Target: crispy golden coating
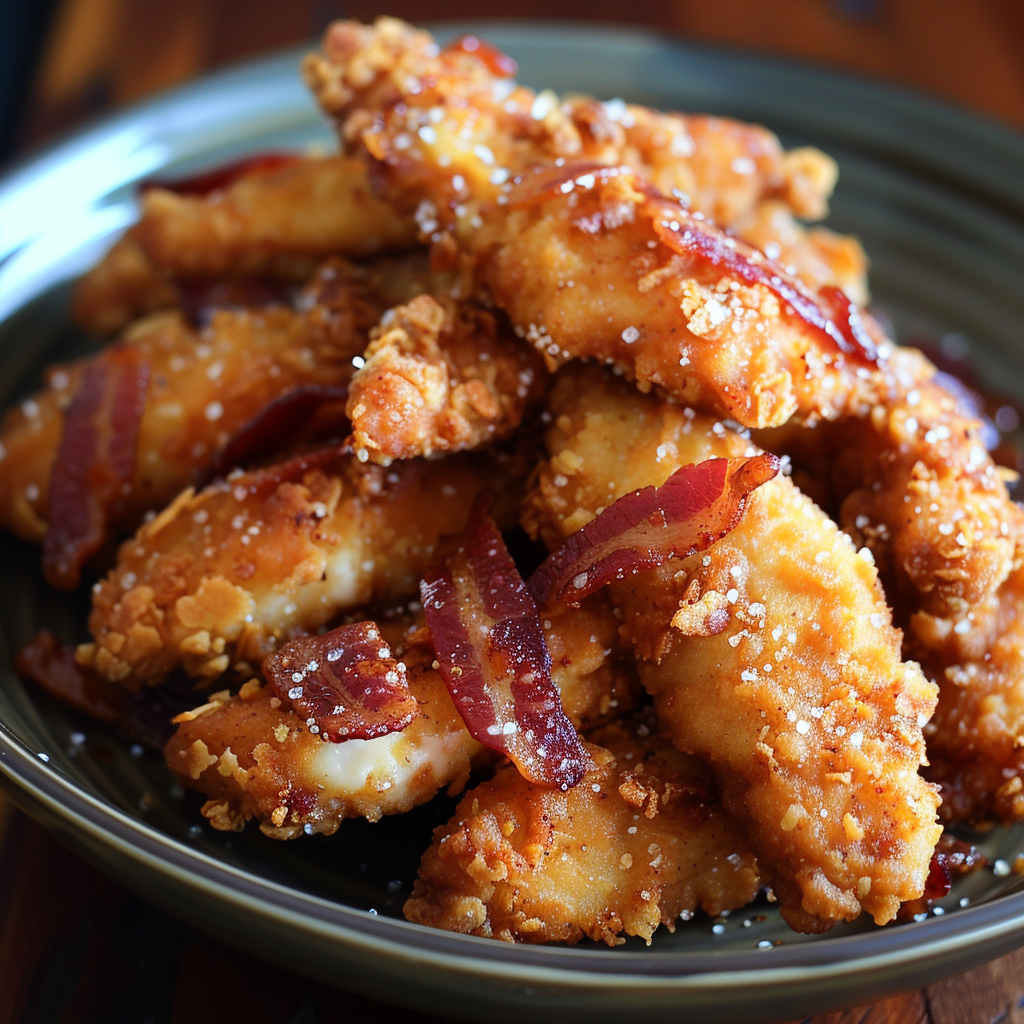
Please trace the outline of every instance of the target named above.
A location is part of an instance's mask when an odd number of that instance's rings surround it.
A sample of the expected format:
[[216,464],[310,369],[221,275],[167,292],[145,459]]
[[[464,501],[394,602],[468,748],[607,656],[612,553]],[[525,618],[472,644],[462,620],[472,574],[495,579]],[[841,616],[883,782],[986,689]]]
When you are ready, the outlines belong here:
[[346,157],[308,157],[275,169],[249,171],[226,187],[202,196],[180,195],[168,189],[152,188],[142,196],[142,217],[137,228],[140,245],[155,266],[177,277],[212,277],[224,275],[269,276],[301,281],[317,263],[332,255],[364,256],[385,250],[408,247],[414,240],[413,224],[373,194],[361,163]]
[[539,397],[547,377],[539,357],[490,312],[468,304],[422,294],[407,305],[388,311],[364,354],[365,363],[351,380],[347,410],[352,422],[352,446],[358,451],[365,451],[372,460],[387,465],[394,459],[436,455],[477,447],[511,434],[519,425],[529,403]]
[[718,806],[704,766],[646,729],[616,724],[599,731],[587,747],[598,767],[567,793],[530,784],[510,765],[465,795],[451,823],[436,830],[433,844],[424,856],[414,890],[403,911],[416,923],[515,942],[578,942],[583,936],[617,946],[630,934],[649,940],[660,923],[673,931],[678,918],[688,919],[698,908],[712,915],[747,904],[760,886],[755,860],[741,829]]
[[[418,203],[417,219],[422,235],[447,250],[454,244],[471,264],[478,288],[508,313],[515,327],[543,353],[551,368],[579,356],[611,363],[647,389],[654,384],[687,401],[718,410],[749,427],[777,425],[797,414],[803,419],[834,418],[870,393],[871,374],[864,379],[821,331],[811,327],[767,283],[780,273],[770,263],[762,267],[764,282],[751,281],[706,254],[711,250],[763,262],[763,254],[745,251],[702,220],[695,227],[711,241],[689,249],[689,232],[672,219],[674,206],[650,188],[645,172],[664,188],[658,170],[607,142],[608,131],[592,153],[557,102],[510,86],[495,100],[496,80],[482,60],[456,49],[436,53],[430,37],[385,18],[371,29],[338,22],[325,36],[325,58],[310,58],[306,72],[325,109],[339,119],[343,140],[352,153],[363,153],[400,201]],[[592,163],[530,191],[537,176],[526,169],[569,155]],[[616,164],[633,157],[633,168],[610,178],[594,173],[595,164]],[[726,177],[712,175],[708,191],[728,206]],[[761,195],[722,215],[726,224],[751,212]],[[714,138],[735,140],[730,133],[703,131],[697,137],[714,148]],[[525,172],[525,195],[510,188],[509,176]],[[743,166],[754,174],[756,159],[732,156],[729,167]],[[705,152],[699,166],[718,168],[719,155]]]
[[79,659],[109,680],[133,688],[158,682],[179,665],[191,674],[213,679],[232,668],[246,672],[293,631],[313,631],[349,608],[408,598],[416,593],[420,576],[441,535],[462,530],[477,492],[490,488],[500,495],[496,515],[507,525],[514,517],[514,497],[525,470],[520,458],[499,453],[454,456],[436,464],[413,459],[386,469],[360,461],[347,450],[330,449],[262,470],[233,475],[197,494],[187,490],[122,546],[116,567],[95,587],[89,623],[94,642],[79,648]]
[[888,400],[857,416],[811,430],[785,428],[780,440],[802,468],[824,483],[823,496],[838,509],[838,521],[856,542],[869,546],[898,618],[905,624],[904,652],[919,661],[941,689],[938,710],[926,730],[931,769],[927,775],[943,784],[943,819],[980,821],[1024,819],[1024,762],[1018,750],[1024,730],[1024,637],[1020,623],[1024,586],[1021,509],[1009,498],[1003,475],[984,448],[981,425],[974,411],[933,377],[934,370],[917,352],[897,351],[890,365],[891,385]]
[[1004,476],[985,449],[982,425],[975,411],[934,376],[936,370],[915,350],[897,349],[886,367],[886,387],[883,400],[835,423],[824,423],[812,430],[789,428],[776,438],[766,434],[765,443],[780,443],[800,467],[825,483],[825,499],[838,510],[838,522],[859,543],[870,547],[892,603],[907,624],[909,649],[923,658],[933,646],[928,637],[953,627],[934,620],[967,620],[968,612],[995,594],[1019,560],[1024,516],[1009,497]]
[[648,390],[654,384],[687,403],[719,412],[747,426],[782,424],[792,416],[808,421],[839,416],[873,396],[876,374],[856,371],[821,335],[795,316],[767,285],[745,283],[738,275],[712,262],[683,257],[661,239],[658,226],[666,215],[659,201],[650,197],[638,182],[623,175],[597,185],[585,193],[562,195],[535,206],[514,210],[503,218],[500,242],[489,249],[479,265],[493,297],[544,354],[551,368],[581,356],[611,364]]
[[[786,920],[798,930],[818,930],[866,910],[880,923],[893,919],[901,902],[920,896],[939,829],[936,820],[937,793],[917,773],[924,760],[923,726],[935,707],[935,689],[913,662],[901,662],[899,630],[894,629],[872,563],[859,556],[847,537],[783,476],[754,491],[739,526],[706,552],[610,585],[640,659],[641,680],[654,697],[662,725],[677,745],[710,761],[722,786],[724,806],[745,824],[764,875],[775,890]],[[583,525],[615,497],[645,485],[662,483],[678,466],[712,457],[737,457],[757,450],[744,438],[705,416],[642,396],[597,371],[561,379],[551,400],[554,424],[548,439],[551,460],[541,471],[526,516],[553,543]],[[730,621],[724,630],[709,636],[708,611],[727,609]]]
[[[835,161],[814,149],[784,152],[775,136],[764,128],[717,117],[663,113],[618,101],[603,104],[586,97],[569,97],[562,103],[550,90],[538,94],[497,73],[489,57],[455,46],[440,51],[430,35],[393,18],[379,18],[372,27],[352,22],[335,22],[324,35],[322,55],[309,55],[304,68],[307,81],[324,110],[338,120],[346,143],[360,139],[372,157],[385,163],[393,197],[414,207],[424,198],[443,211],[468,200],[465,210],[454,211],[459,222],[469,226],[478,205],[495,200],[504,181],[521,171],[559,160],[630,166],[666,194],[678,189],[694,207],[727,227],[765,198],[783,198],[799,217],[822,217],[836,178]],[[420,229],[431,235],[421,216]]]
[[1024,568],[1017,566],[994,597],[971,610],[970,617],[932,624],[935,631],[926,638],[933,650],[923,662],[926,671],[940,682],[939,707],[926,729],[930,766],[929,777],[940,783],[943,801],[940,811],[945,821],[966,821],[980,825],[996,821],[1008,824],[1024,821],[1024,614]]
[[[217,829],[239,829],[253,816],[267,835],[290,839],[304,832],[333,833],[345,817],[362,816],[371,820],[403,811],[429,799],[446,786],[463,787],[472,763],[491,756],[469,735],[433,665],[436,656],[429,632],[386,623],[381,626],[394,652],[407,666],[409,685],[419,705],[419,715],[405,730],[373,739],[326,743],[308,731],[302,719],[280,703],[270,687],[251,681],[233,698],[225,692],[203,707],[180,717],[180,726],[166,747],[165,757],[184,783],[210,797],[202,812]],[[590,727],[609,721],[633,707],[639,686],[630,661],[617,640],[618,623],[601,595],[578,609],[569,609],[550,620],[546,633],[553,660],[552,675],[570,719],[579,726]]]
[[[223,444],[275,399],[302,385],[345,386],[353,373],[352,359],[364,350],[370,332],[392,298],[381,294],[370,273],[339,262],[326,265],[300,296],[295,309],[279,305],[256,310],[228,309],[214,311],[205,327],[192,326],[177,310],[154,314],[134,324],[121,338],[120,344],[137,348],[149,368],[150,380],[136,448],[134,477],[121,500],[117,520],[108,524],[111,534],[135,530],[146,511],[161,509],[209,465]],[[63,431],[64,413],[80,384],[87,364],[110,360],[110,349],[48,374],[48,387],[6,414],[0,432],[4,455],[0,465],[0,523],[27,539],[40,539],[45,532],[50,475]]]
[[96,268],[79,281],[74,300],[75,319],[88,330],[103,334],[115,333],[140,314],[176,305],[179,300],[178,280],[224,277],[257,277],[295,283],[305,281],[323,260],[333,255],[358,256],[411,246],[415,233],[413,222],[373,196],[362,163],[342,157],[307,157],[270,168],[252,168],[228,184],[205,195],[181,195],[169,189],[150,188],[141,195],[141,219]]

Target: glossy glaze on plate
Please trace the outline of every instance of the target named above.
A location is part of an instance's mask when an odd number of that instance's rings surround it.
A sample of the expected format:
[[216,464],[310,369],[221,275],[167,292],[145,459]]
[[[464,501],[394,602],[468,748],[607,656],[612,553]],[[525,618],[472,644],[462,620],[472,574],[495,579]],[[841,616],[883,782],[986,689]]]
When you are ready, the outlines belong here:
[[[0,778],[15,800],[116,877],[173,912],[263,957],[344,987],[447,1015],[512,1021],[526,1010],[540,1019],[619,1020],[644,1012],[653,1019],[778,1020],[871,1001],[969,967],[1024,942],[1024,878],[984,870],[961,880],[926,920],[881,929],[860,922],[814,938],[791,933],[766,901],[717,922],[702,918],[657,937],[650,949],[635,941],[617,949],[517,947],[424,929],[401,921],[400,911],[432,827],[448,819],[454,803],[444,800],[374,825],[352,820],[335,837],[276,844],[252,827],[241,834],[216,834],[198,815],[199,797],[182,792],[161,762],[27,689],[7,671],[0,686]],[[682,109],[722,113],[768,124],[790,145],[814,143],[838,158],[842,172],[829,225],[860,236],[872,260],[874,297],[903,337],[962,334],[984,383],[1023,399],[1024,141],[1002,129],[913,96],[813,69],[684,45],[625,30],[526,25],[472,26],[520,60],[523,82]],[[89,345],[66,324],[68,281],[95,261],[133,216],[132,182],[157,172],[184,173],[250,152],[330,141],[330,134],[300,83],[296,51],[225,73],[143,104],[26,163],[0,184],[0,397],[6,405],[31,386],[43,365]],[[82,638],[86,598],[53,594],[42,583],[36,550],[4,538],[0,625],[3,662],[44,623],[68,639]],[[979,839],[990,859],[1012,861],[1024,848],[1024,826]]]

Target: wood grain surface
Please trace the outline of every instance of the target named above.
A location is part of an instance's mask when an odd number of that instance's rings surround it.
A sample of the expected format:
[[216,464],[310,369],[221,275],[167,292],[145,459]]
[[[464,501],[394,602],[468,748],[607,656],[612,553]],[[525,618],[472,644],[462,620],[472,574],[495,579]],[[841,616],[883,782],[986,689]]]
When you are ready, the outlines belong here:
[[[274,48],[314,39],[328,21],[341,16],[368,18],[387,12],[416,21],[477,17],[584,19],[648,25],[689,38],[783,54],[896,82],[956,102],[1017,127],[1024,127],[1024,0],[649,0],[644,6],[615,0],[521,0],[487,3],[471,0],[395,0],[385,8],[368,0],[167,0],[64,0],[57,7],[19,129],[19,146],[24,153],[96,116],[230,62]],[[401,1021],[416,1024],[440,1020],[332,990],[239,953],[168,917],[74,856],[0,796],[0,1024],[84,1024],[88,1022],[196,1024],[244,1021],[248,1024],[321,1024]],[[898,998],[813,1019],[818,1024],[1024,1024],[1024,949],[963,975]]]

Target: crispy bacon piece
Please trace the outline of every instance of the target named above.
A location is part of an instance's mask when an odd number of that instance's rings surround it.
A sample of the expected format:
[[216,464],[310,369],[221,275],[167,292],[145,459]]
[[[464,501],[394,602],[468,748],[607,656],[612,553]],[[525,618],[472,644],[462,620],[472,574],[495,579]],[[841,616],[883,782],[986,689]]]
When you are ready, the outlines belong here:
[[418,703],[409,690],[405,664],[395,660],[376,623],[366,621],[341,626],[321,636],[309,636],[292,640],[263,661],[263,672],[283,702],[305,721],[310,731],[325,741],[335,743],[350,739],[371,739],[403,730],[418,714]]
[[273,306],[293,307],[296,289],[288,285],[265,278],[254,277],[224,280],[194,279],[179,281],[177,285],[179,303],[189,322],[197,328],[208,326],[218,309],[250,309]]
[[280,152],[269,152],[239,159],[191,176],[168,181],[151,180],[142,182],[139,190],[143,192],[156,188],[162,188],[184,196],[204,196],[216,191],[223,190],[245,175],[256,172],[270,172],[299,162],[303,159],[299,154]]
[[14,661],[14,669],[20,677],[31,680],[52,696],[100,721],[110,724],[119,722],[124,710],[124,691],[116,689],[100,677],[77,663],[74,646],[61,644],[49,629],[41,629],[37,635],[17,652]]
[[64,430],[50,480],[47,532],[44,543],[43,567],[48,581],[57,588],[72,589],[78,585],[83,564],[100,548],[106,535],[105,524],[124,487],[131,482],[135,466],[137,438],[145,404],[150,369],[136,347],[124,346],[108,349],[108,358],[91,362],[86,368],[81,385],[65,414]]
[[[223,446],[197,482],[199,489],[214,479],[224,476],[234,468],[247,466],[282,449],[307,427],[324,406],[345,402],[348,396],[348,387],[310,384],[296,387],[275,399],[237,431]],[[348,422],[342,407],[338,417],[339,424]]]
[[716,229],[700,216],[689,212],[678,201],[657,195],[648,187],[652,199],[663,208],[652,220],[654,231],[665,245],[684,258],[701,261],[735,276],[749,285],[761,285],[775,294],[782,304],[838,352],[862,366],[876,367],[883,355],[855,306],[841,289],[833,285],[824,286],[814,297],[802,283],[754,248]]
[[592,762],[565,711],[551,677],[551,659],[535,604],[517,569],[489,512],[492,502],[488,495],[477,500],[465,532],[450,544],[445,557],[434,560],[420,585],[424,613],[434,639],[441,674],[470,733],[483,744],[509,756],[527,780],[568,790],[592,768]]
[[749,493],[777,475],[781,461],[771,453],[745,458],[714,458],[679,468],[660,487],[650,486],[625,494],[565,541],[531,576],[528,585],[538,607],[545,608],[555,599],[577,606],[584,598],[613,580],[658,566],[671,558],[683,558],[705,549],[727,534],[741,519]]

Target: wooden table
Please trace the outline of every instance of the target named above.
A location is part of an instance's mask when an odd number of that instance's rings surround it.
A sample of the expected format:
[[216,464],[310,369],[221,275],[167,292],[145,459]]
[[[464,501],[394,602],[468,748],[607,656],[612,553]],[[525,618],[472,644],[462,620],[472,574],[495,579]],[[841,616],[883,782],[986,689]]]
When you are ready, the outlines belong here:
[[[412,1024],[440,1020],[338,992],[243,955],[173,920],[76,858],[0,797],[0,1021],[81,1024],[92,1021],[261,1024],[404,1021]],[[413,20],[487,16],[578,18],[641,22],[689,37],[791,55],[885,78],[952,100],[1024,128],[1024,1],[1012,0],[652,0],[641,7],[612,0],[520,0],[482,5],[476,0],[395,0],[385,10]],[[64,0],[55,7],[17,139],[22,152],[99,114],[238,58],[314,38],[328,21],[340,15],[369,18],[385,9],[365,0],[341,4],[320,0],[179,0],[159,5],[141,0]],[[882,1003],[814,1019],[812,1024],[1024,1024],[1024,949],[956,978]]]

